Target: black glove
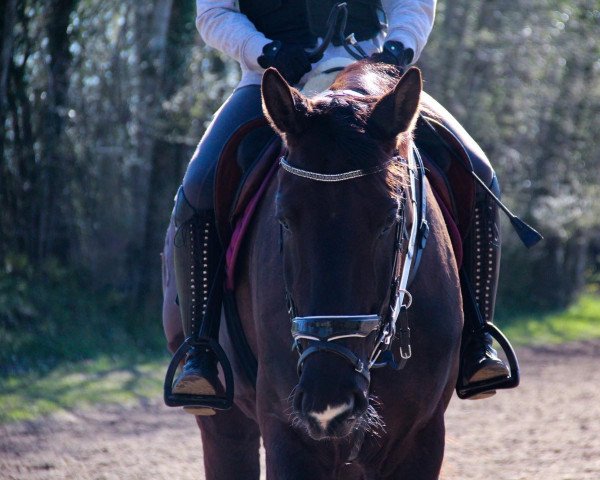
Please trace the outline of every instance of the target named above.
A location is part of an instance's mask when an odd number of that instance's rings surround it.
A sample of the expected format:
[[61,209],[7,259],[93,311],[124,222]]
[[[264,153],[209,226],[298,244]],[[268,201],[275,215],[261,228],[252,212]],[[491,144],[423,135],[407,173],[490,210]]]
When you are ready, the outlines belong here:
[[301,79],[304,74],[310,71],[312,67],[307,54],[303,47],[296,45],[283,43],[279,41],[274,41],[264,46],[262,55],[256,60],[262,68],[275,67],[288,83],[294,85]]
[[409,48],[405,48],[401,42],[391,40],[384,43],[383,51],[374,53],[370,58],[374,61],[377,62],[390,64],[398,67],[402,70],[411,63],[414,57],[414,51]]

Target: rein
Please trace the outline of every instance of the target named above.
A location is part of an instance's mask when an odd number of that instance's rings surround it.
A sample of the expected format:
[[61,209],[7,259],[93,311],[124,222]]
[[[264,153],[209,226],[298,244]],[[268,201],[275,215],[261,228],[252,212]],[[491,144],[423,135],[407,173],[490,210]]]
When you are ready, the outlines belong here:
[[[402,369],[412,354],[410,339],[410,330],[406,313],[412,302],[412,297],[406,288],[417,267],[421,252],[425,245],[428,231],[426,216],[424,170],[421,158],[415,147],[409,153],[408,160],[397,156],[378,166],[333,174],[325,174],[300,169],[289,164],[285,156],[280,158],[280,165],[285,172],[313,181],[326,182],[337,182],[346,181],[382,172],[394,161],[399,161],[407,166],[410,182],[410,197],[402,196],[401,218],[396,227],[392,275],[387,315],[362,314],[356,315],[321,315],[301,317],[297,315],[295,304],[286,284],[285,287],[286,300],[291,321],[294,346],[299,354],[297,369],[300,377],[303,364],[310,355],[319,352],[328,352],[340,356],[349,362],[357,372],[370,381],[370,369],[390,366],[397,370]],[[365,338],[378,331],[374,347],[367,361],[363,361],[355,352],[334,341],[349,338]],[[401,360],[397,363],[391,350],[399,318],[400,324],[398,349]],[[413,222],[408,233],[406,207],[411,208]],[[301,339],[313,342],[305,350],[300,343]],[[421,196],[417,201],[417,175]]]

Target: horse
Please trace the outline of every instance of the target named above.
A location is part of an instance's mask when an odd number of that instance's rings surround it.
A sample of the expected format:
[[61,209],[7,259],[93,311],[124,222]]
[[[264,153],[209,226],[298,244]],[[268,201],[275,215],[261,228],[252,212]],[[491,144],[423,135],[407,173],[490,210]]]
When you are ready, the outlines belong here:
[[[403,273],[414,260],[408,245],[417,220],[412,132],[421,106],[422,79],[419,69],[412,67],[402,77],[394,68],[364,60],[345,68],[326,92],[309,99],[290,85],[272,68],[265,71],[262,82],[263,111],[272,127],[281,137],[287,151],[260,204],[241,255],[235,298],[247,340],[258,361],[257,382],[252,386],[244,375],[227,329],[221,329],[220,342],[231,360],[236,387],[234,407],[211,417],[196,417],[202,433],[206,479],[259,479],[259,449],[261,438],[266,452],[266,478],[279,480],[382,479],[430,480],[438,478],[443,458],[445,436],[444,415],[457,381],[463,315],[458,267],[442,213],[432,190],[426,188],[428,237],[426,247],[421,251],[418,269],[409,282]],[[401,351],[401,366],[380,368],[382,358],[395,365],[388,353]]]

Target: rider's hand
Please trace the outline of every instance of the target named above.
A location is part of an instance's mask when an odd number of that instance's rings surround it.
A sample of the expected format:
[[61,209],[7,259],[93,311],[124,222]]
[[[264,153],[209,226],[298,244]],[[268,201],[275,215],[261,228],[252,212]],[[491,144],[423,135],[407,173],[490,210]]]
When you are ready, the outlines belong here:
[[414,57],[414,51],[410,48],[405,48],[401,42],[391,40],[384,43],[383,51],[374,53],[370,58],[374,61],[377,62],[390,64],[399,67],[402,71],[411,63]]
[[257,59],[258,63],[262,68],[275,67],[288,83],[294,85],[301,79],[303,75],[311,70],[312,66],[308,58],[306,51],[301,46],[292,44],[283,43],[279,41],[273,41],[263,47],[263,54]]

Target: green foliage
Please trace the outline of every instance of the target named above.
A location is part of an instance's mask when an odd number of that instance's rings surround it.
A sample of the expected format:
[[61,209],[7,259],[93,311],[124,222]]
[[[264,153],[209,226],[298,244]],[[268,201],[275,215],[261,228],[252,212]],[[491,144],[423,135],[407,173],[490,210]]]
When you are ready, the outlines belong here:
[[[25,0],[7,2],[0,33],[6,60],[0,66],[0,76],[7,80],[0,88],[0,232],[0,260],[11,251],[25,256],[37,270],[48,256],[60,259],[66,266],[91,272],[93,288],[113,288],[144,306],[160,296],[160,271],[157,259],[174,196],[186,165],[212,115],[239,80],[239,69],[233,61],[203,44],[194,26],[194,1],[79,0],[70,2]],[[505,241],[508,262],[504,262],[502,298],[510,304],[521,292],[532,293],[522,299],[542,309],[565,307],[598,269],[585,269],[591,243],[600,244],[600,207],[597,201],[600,173],[597,133],[600,129],[600,40],[600,11],[597,0],[539,0],[504,2],[500,0],[439,0],[435,27],[418,64],[424,71],[426,89],[453,113],[485,150],[498,173],[507,204],[533,224],[547,239],[530,256],[520,252],[507,233]],[[560,295],[550,295],[549,278],[557,279]]]
[[113,404],[126,405],[150,399],[156,400],[160,399],[162,383],[168,360],[167,356],[150,361],[144,361],[140,363],[101,356],[95,360],[60,366],[44,374],[33,372],[0,379],[0,423],[12,421],[30,420],[62,410],[70,410],[97,404]]
[[600,29],[600,8],[597,0],[576,0],[568,2],[558,0],[502,1],[445,0],[438,2],[436,24],[420,62],[425,72],[425,88],[453,113],[482,147],[496,170],[503,192],[504,201],[544,235],[545,240],[529,252],[517,243],[509,228],[504,228],[501,300],[509,305],[517,301],[524,307],[543,309],[563,308],[574,300],[595,268],[588,268],[592,244],[599,244],[600,204],[597,200],[600,181],[600,159],[597,136],[600,126],[600,41],[597,33]]
[[34,269],[24,256],[8,256],[0,275],[0,422],[29,420],[58,411],[84,407],[99,403],[128,404],[149,399],[159,399],[162,382],[169,359],[157,309],[148,314],[134,309],[128,296],[114,289],[95,290],[93,280],[88,273],[68,270],[55,260],[45,260],[42,270],[34,273]]
[[[131,361],[164,352],[164,342],[158,310],[148,315],[131,306],[127,296],[114,289],[97,290],[93,286],[93,279],[84,273],[67,270],[54,260],[46,262],[42,271],[33,273],[21,256],[6,264],[10,266],[0,273],[0,376],[19,374],[33,370],[37,372],[47,371],[58,364],[93,359],[102,355]],[[21,268],[16,271],[15,266],[19,261]]]
[[600,338],[600,294],[596,292],[589,292],[582,295],[575,303],[565,310],[548,313],[529,313],[529,314],[505,312],[497,322],[512,342],[523,345],[539,345],[580,340],[588,340]]

